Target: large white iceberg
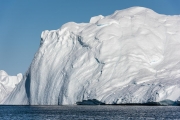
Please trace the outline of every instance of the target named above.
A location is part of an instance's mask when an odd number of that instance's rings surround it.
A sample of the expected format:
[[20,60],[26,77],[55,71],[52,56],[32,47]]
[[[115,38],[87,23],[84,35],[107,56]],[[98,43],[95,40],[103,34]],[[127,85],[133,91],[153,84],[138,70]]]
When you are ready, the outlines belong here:
[[34,58],[26,75],[10,95],[3,102],[3,104],[19,104],[42,105],[64,105],[75,104],[76,102],[91,99],[95,99],[106,104],[137,103],[158,102],[166,100],[175,101],[180,101],[180,16],[176,15],[172,16],[166,15],[161,15],[156,13],[150,9],[142,7],[133,7],[123,10],[116,11],[112,15],[106,16],[99,15],[99,16],[92,17],[89,23],[79,23],[70,22],[63,25],[60,29],[42,32],[40,47]]

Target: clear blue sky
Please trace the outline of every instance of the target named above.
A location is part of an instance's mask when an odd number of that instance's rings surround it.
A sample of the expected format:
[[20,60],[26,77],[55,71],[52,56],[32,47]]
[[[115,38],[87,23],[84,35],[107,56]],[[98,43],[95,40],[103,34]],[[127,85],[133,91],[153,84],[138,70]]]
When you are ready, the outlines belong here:
[[180,15],[180,0],[0,0],[0,70],[5,70],[8,74],[12,75],[16,75],[18,73],[25,73],[30,65],[35,53],[38,49],[40,41],[40,35],[43,30],[51,30],[60,28],[64,23],[72,21],[80,23],[83,22],[89,22],[89,19],[93,16],[99,15],[100,14],[105,16],[111,14],[116,10],[119,10],[134,6],[139,6],[146,7],[152,9],[158,13],[170,15]]

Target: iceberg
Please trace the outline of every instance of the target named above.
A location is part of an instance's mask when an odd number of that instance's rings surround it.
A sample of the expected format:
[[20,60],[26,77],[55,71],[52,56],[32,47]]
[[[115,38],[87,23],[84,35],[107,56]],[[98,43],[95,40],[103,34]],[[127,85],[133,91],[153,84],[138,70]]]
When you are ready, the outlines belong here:
[[107,104],[143,103],[160,102],[168,100],[171,101],[180,101],[180,29],[180,15],[174,15],[172,16],[159,14],[150,9],[142,7],[132,7],[127,9],[115,11],[112,15],[104,16],[100,15],[91,18],[89,23],[78,23],[70,22],[65,24],[60,28],[56,30],[46,30],[42,32],[41,37],[40,46],[26,74],[22,80],[12,92],[3,100],[2,104],[25,105],[70,105],[75,104],[79,101],[94,100]]
[[13,90],[16,86],[21,80],[22,78],[22,74],[20,73],[16,75],[18,76],[9,76],[5,71],[1,70],[0,71],[0,102],[4,100],[2,99],[5,99]]

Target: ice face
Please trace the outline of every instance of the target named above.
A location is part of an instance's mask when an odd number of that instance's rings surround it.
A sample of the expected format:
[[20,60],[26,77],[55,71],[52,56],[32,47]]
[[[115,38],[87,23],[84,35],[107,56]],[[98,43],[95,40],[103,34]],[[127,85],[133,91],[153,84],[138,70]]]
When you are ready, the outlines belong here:
[[160,15],[149,9],[141,7],[133,7],[123,10],[117,11],[113,14],[108,16],[98,16],[91,18],[90,23],[81,23],[79,24],[72,22],[64,24],[60,29],[56,30],[42,32],[41,37],[41,42],[40,47],[35,56],[28,71],[26,76],[3,103],[4,104],[22,104],[41,105],[74,104],[78,101],[90,99],[95,99],[107,104],[134,103],[141,103],[162,101],[167,99],[173,101],[180,100],[180,59],[179,61],[180,53],[179,49],[180,47],[180,16],[172,16]]

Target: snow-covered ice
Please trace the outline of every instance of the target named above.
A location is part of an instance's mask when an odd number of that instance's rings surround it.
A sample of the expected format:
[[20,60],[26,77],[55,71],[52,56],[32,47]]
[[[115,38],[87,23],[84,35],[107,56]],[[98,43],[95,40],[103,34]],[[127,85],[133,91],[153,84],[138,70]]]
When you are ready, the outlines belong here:
[[106,16],[99,15],[91,18],[89,23],[78,23],[70,22],[63,25],[60,29],[48,31],[48,30],[42,32],[41,37],[40,47],[35,56],[26,75],[23,79],[13,91],[7,99],[3,100],[2,104],[19,104],[42,105],[61,105],[74,104],[78,101],[91,99],[95,99],[104,103],[109,104],[134,103],[159,102],[164,100],[179,101],[180,99],[180,16],[176,15],[172,16],[159,14],[150,9],[142,7],[133,7],[123,10],[115,11],[112,15]]

